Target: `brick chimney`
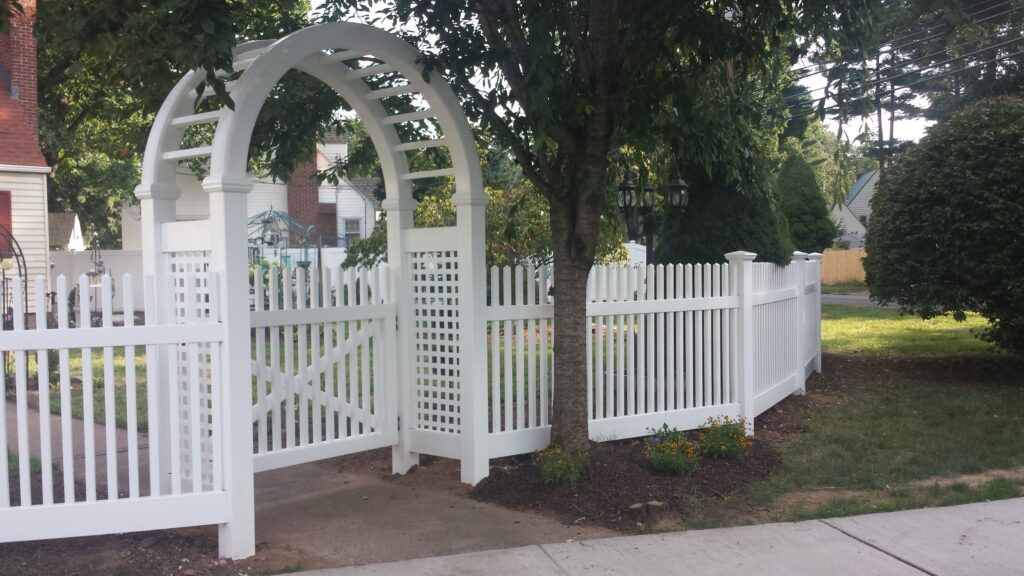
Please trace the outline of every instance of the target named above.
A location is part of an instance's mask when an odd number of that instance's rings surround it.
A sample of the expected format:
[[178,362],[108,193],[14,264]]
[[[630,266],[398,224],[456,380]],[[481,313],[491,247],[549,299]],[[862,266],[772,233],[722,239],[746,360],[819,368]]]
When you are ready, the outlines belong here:
[[[336,216],[336,207],[333,202],[321,204],[319,200],[319,186],[316,179],[316,164],[315,159],[299,163],[287,185],[288,212],[290,216],[307,226],[312,225],[316,227],[320,233],[325,246],[332,246],[336,244],[337,229]],[[293,245],[301,245],[301,241],[293,239]]]
[[25,13],[12,19],[9,34],[0,34],[0,83],[19,105],[26,124],[34,140],[33,145],[38,149],[37,68],[36,42],[33,32],[36,15],[36,0],[21,0]]

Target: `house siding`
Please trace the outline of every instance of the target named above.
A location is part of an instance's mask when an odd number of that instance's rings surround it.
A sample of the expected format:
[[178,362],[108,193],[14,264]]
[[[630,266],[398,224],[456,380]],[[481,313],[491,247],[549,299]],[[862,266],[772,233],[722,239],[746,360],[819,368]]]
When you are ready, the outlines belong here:
[[875,194],[879,176],[877,170],[872,177],[868,180],[856,196],[849,202],[848,206],[850,210],[857,218],[866,217],[870,218],[870,202]]
[[37,173],[0,172],[0,190],[11,190],[12,233],[20,246],[25,258],[28,277],[29,307],[34,306],[34,279],[39,276],[46,278],[47,291],[49,291],[48,229],[47,190],[46,175]]

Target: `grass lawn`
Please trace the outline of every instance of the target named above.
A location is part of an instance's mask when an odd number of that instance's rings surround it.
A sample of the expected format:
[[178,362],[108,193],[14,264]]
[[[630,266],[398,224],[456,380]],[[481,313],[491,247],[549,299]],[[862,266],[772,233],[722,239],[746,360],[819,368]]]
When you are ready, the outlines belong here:
[[974,336],[987,326],[987,320],[973,313],[963,322],[957,322],[950,317],[935,318],[926,321],[914,316],[900,314],[898,310],[858,306],[822,305],[822,351],[842,354],[881,356],[993,355],[990,346]]
[[866,284],[862,282],[852,282],[843,284],[825,285],[822,286],[822,294],[846,294],[862,292],[866,292],[867,288]]
[[823,349],[827,354],[823,376],[811,385],[807,396],[782,405],[783,410],[802,411],[800,430],[777,442],[782,464],[769,479],[755,483],[748,494],[752,503],[776,510],[776,519],[798,519],[961,503],[1022,495],[1024,474],[1024,359],[992,351],[971,333],[985,326],[984,320],[974,315],[962,324],[943,318],[925,321],[890,310],[866,307],[824,306],[823,311]]

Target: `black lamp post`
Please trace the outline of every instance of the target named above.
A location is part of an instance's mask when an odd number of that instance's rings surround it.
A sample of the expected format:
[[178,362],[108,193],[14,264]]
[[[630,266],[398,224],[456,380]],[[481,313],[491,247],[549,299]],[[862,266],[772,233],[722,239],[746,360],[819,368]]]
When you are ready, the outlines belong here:
[[[654,237],[656,225],[656,218],[654,213],[655,201],[655,188],[649,180],[640,187],[633,179],[631,174],[627,174],[625,178],[618,186],[617,205],[625,220],[629,239],[637,242],[641,237],[645,238],[647,263],[654,263]],[[669,183],[665,196],[670,209],[680,212],[685,210],[688,200],[688,185],[677,172],[676,177]]]

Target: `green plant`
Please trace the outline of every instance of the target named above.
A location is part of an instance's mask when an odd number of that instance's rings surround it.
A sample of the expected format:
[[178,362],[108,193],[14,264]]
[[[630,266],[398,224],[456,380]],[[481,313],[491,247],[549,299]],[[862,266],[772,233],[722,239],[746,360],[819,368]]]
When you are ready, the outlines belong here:
[[709,418],[704,428],[700,429],[697,436],[697,441],[701,455],[713,458],[736,458],[753,442],[752,438],[747,436],[745,432],[745,421],[741,418],[737,420],[725,416],[714,418]]
[[950,121],[932,127],[926,137],[888,168],[872,201],[872,216],[868,228],[864,266],[871,293],[881,303],[893,303],[925,319],[947,314],[962,321],[970,311],[979,313],[991,323],[980,336],[1008,350],[1024,353],[1024,277],[1020,264],[1024,259],[1024,212],[1019,201],[1024,195],[1024,163],[1019,161],[1024,152],[1024,98],[998,97],[985,100],[953,117]]
[[832,239],[839,235],[837,227],[830,218],[826,202],[816,179],[813,168],[806,162],[797,150],[793,150],[786,158],[779,170],[775,180],[776,194],[782,212],[786,217],[794,247],[805,252],[821,252],[832,244]]
[[549,486],[574,486],[582,477],[587,463],[586,452],[566,450],[558,446],[552,446],[536,453],[535,460],[545,484]]
[[674,474],[690,473],[696,470],[700,455],[697,444],[686,437],[686,435],[675,428],[670,428],[664,423],[660,430],[652,430],[652,434],[644,441],[644,455],[656,472]]

